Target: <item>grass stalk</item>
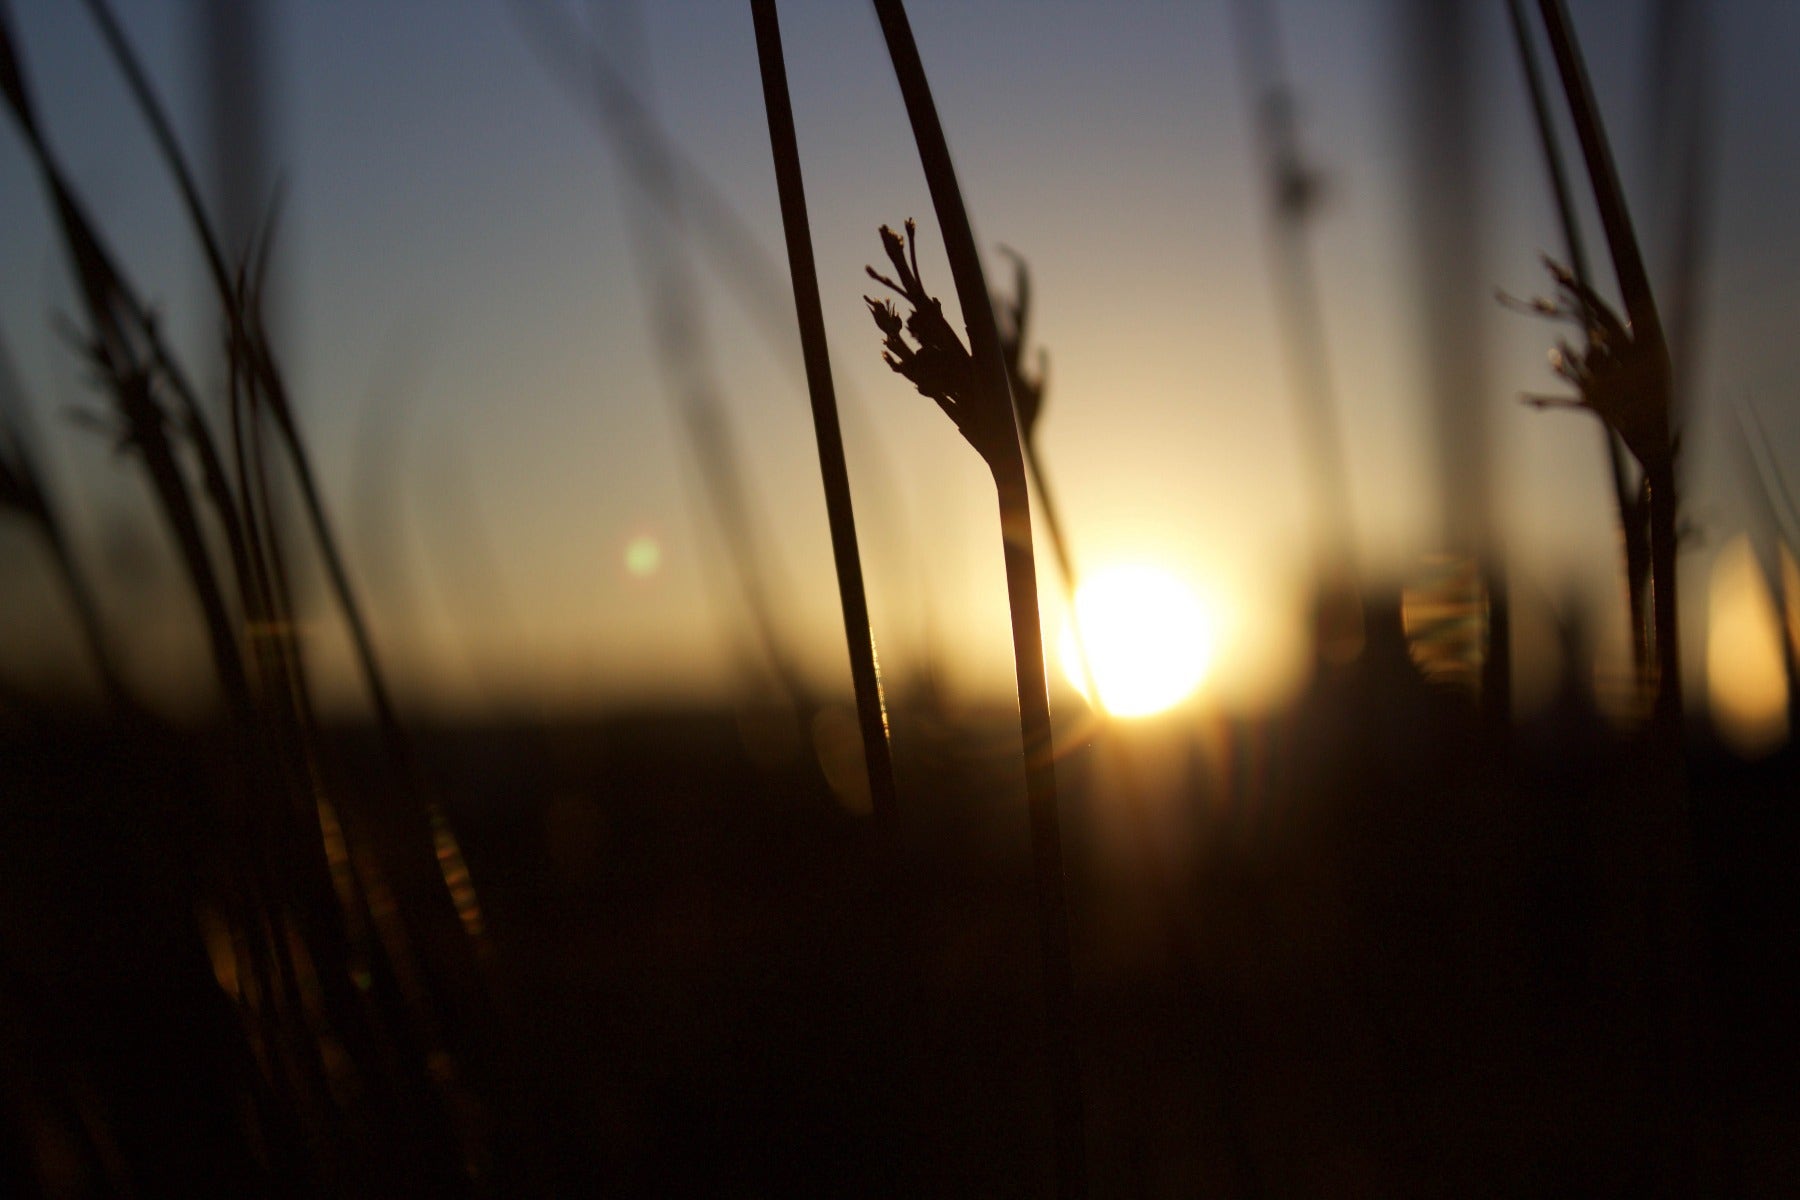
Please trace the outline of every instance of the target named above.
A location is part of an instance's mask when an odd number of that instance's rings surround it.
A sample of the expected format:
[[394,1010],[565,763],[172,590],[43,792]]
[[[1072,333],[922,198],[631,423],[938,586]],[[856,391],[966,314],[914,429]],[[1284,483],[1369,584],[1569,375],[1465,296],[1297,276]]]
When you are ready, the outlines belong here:
[[1667,340],[1598,108],[1563,0],[1539,0],[1539,8],[1581,148],[1625,311],[1623,326],[1591,289],[1565,274],[1558,284],[1573,292],[1587,327],[1587,347],[1563,371],[1581,385],[1582,401],[1616,430],[1642,468],[1647,504],[1655,691],[1644,764],[1653,772],[1649,806],[1653,818],[1664,822],[1654,865],[1673,913],[1665,934],[1664,980],[1670,1003],[1662,1031],[1676,1105],[1666,1118],[1665,1138],[1671,1149],[1674,1187],[1705,1192],[1706,1129],[1701,1117],[1708,1078],[1699,1061],[1706,1020],[1697,973],[1700,960],[1693,840],[1682,777],[1683,729],[1678,603],[1676,441],[1674,430],[1674,377]]
[[213,663],[231,713],[241,722],[251,709],[250,689],[232,618],[188,484],[170,439],[165,414],[152,391],[152,365],[140,352],[142,341],[131,329],[140,311],[123,287],[122,280],[33,126],[29,139],[52,196],[65,246],[71,259],[89,321],[91,337],[84,345],[111,395],[121,425],[121,442],[134,450],[143,465],[201,613]]
[[346,622],[377,720],[386,736],[410,763],[411,753],[379,663],[371,635],[334,534],[278,368],[257,317],[244,302],[230,272],[219,238],[201,200],[199,187],[175,136],[165,111],[106,0],[84,0],[125,78],[178,188],[190,222],[201,244],[208,271],[227,320],[232,354],[241,355],[260,400],[272,418],[300,490],[303,506],[335,597]]
[[1692,397],[1699,337],[1704,258],[1715,177],[1714,139],[1709,137],[1712,112],[1708,6],[1695,0],[1657,0],[1653,7],[1651,47],[1648,57],[1648,122],[1652,141],[1649,165],[1659,190],[1671,196],[1670,209],[1659,226],[1669,265],[1661,306],[1672,365],[1671,408],[1678,426]]
[[[226,323],[233,369],[242,371],[255,427],[266,412],[293,474],[312,537],[347,628],[383,742],[395,766],[404,801],[384,813],[391,835],[374,839],[392,883],[403,897],[421,943],[417,947],[427,992],[439,1005],[449,1039],[465,1064],[480,1072],[489,1067],[492,1015],[479,986],[472,946],[440,865],[441,854],[460,857],[460,849],[440,810],[424,793],[409,735],[400,721],[366,621],[334,533],[270,343],[248,288],[233,278],[189,166],[163,108],[106,0],[86,0],[86,5],[126,80],[181,194],[188,218],[199,240]],[[257,275],[266,270],[266,245],[261,249]]]
[[897,816],[897,793],[886,713],[857,540],[851,490],[831,372],[817,272],[813,254],[796,133],[774,0],[751,0],[776,175],[840,595],[875,820],[891,828]]
[[[435,804],[421,794],[415,757],[381,670],[371,635],[334,534],[257,307],[241,279],[234,282],[216,232],[204,209],[197,184],[161,104],[106,0],[87,0],[87,7],[128,84],[180,192],[190,223],[201,243],[207,267],[228,326],[228,354],[234,371],[243,371],[252,435],[260,438],[261,409],[271,417],[298,487],[311,532],[347,627],[384,743],[396,764],[413,817],[388,855],[410,851],[434,857],[447,838],[454,856],[461,852]],[[412,901],[413,912],[436,930],[427,940],[436,955],[448,954],[451,960],[432,974],[439,980],[436,992],[466,987],[474,966],[462,945],[461,918],[446,886],[429,885],[429,871],[396,869],[395,880],[413,879],[426,890]],[[210,491],[221,490],[223,473],[206,437],[195,438]],[[260,484],[261,506],[252,501],[249,481],[240,478],[242,510],[253,521],[260,506],[267,515],[267,480]],[[230,536],[243,587],[270,587],[247,579],[242,531]],[[205,431],[190,387],[177,387],[188,412],[190,429]],[[291,602],[286,616],[265,612],[274,621],[264,628],[292,629]],[[257,276],[267,269],[267,241],[260,248]],[[467,1000],[451,1006],[467,1010],[480,1004]],[[231,504],[220,504],[221,512],[232,513]],[[291,645],[289,656],[297,666],[297,653]],[[254,456],[260,478],[262,455]],[[449,982],[463,976],[461,986]]]
[[[1012,304],[998,304],[1005,317],[1001,340],[1032,489],[1037,493],[1040,513],[1057,563],[1068,609],[1078,663],[1086,684],[1089,707],[1109,736],[1103,737],[1117,800],[1133,827],[1147,872],[1146,884],[1159,911],[1163,936],[1174,963],[1193,964],[1197,953],[1187,906],[1171,885],[1166,850],[1147,805],[1138,763],[1130,742],[1120,734],[1106,708],[1077,605],[1079,577],[1070,545],[1065,536],[1036,437],[1042,415],[1047,383],[1047,356],[1041,349],[1035,378],[1023,366],[1031,307],[1029,274],[1022,257],[1002,246],[1015,265],[1016,285]],[[1230,1167],[1235,1194],[1255,1196],[1263,1191],[1241,1130],[1241,1068],[1231,1034],[1215,1029],[1211,1045],[1230,1069],[1221,1072]]]
[[1063,857],[1052,751],[1052,732],[1038,600],[1027,473],[996,322],[974,235],[911,27],[902,0],[873,0],[912,128],[936,215],[941,226],[970,343],[977,411],[967,414],[965,431],[987,462],[996,485],[1013,635],[1049,1043],[1057,1189],[1064,1200],[1086,1194],[1085,1131]]
[[135,710],[115,663],[92,588],[75,555],[37,459],[37,449],[26,418],[23,393],[4,344],[0,342],[0,507],[13,507],[22,513],[40,533],[69,601],[108,704],[118,716]]
[[[1270,187],[1274,256],[1271,272],[1286,339],[1307,471],[1314,490],[1314,533],[1318,567],[1326,587],[1344,588],[1345,594],[1331,599],[1361,609],[1347,468],[1332,377],[1320,289],[1305,230],[1318,201],[1320,181],[1299,148],[1292,91],[1286,79],[1278,28],[1265,0],[1238,0],[1232,10],[1249,103],[1257,116],[1257,132]],[[1351,623],[1360,628],[1359,615]]]
[[[387,1079],[394,1071],[411,1096],[406,1103],[385,1102],[391,1129],[442,1147],[447,1124],[428,1115],[435,1101],[418,1035],[436,1028],[461,1064],[491,1083],[491,1025],[468,940],[439,861],[447,842],[459,854],[436,808],[425,798],[324,509],[260,316],[260,295],[269,257],[267,233],[234,277],[164,112],[108,5],[97,0],[87,5],[154,135],[201,246],[225,319],[236,471],[234,483],[216,451],[194,391],[160,341],[154,322],[111,263],[55,167],[28,107],[8,38],[0,81],[50,184],[96,331],[92,352],[101,362],[162,495],[185,501],[185,479],[162,426],[155,385],[172,392],[230,547],[256,670],[254,689],[241,657],[233,664],[215,649],[240,740],[247,790],[226,821],[228,844],[245,848],[241,861],[231,862],[241,946],[249,953],[270,1069],[299,1071],[300,1107],[329,1114],[335,1104],[321,1087],[313,1025],[294,981],[302,971],[323,991],[327,1025],[343,1039],[372,1094],[392,1095]],[[366,892],[337,896],[323,838],[316,742],[285,559],[275,535],[264,422],[271,423],[305,501],[311,528],[352,635],[385,745],[398,769],[403,803],[380,805],[371,844],[400,899],[406,946],[433,1010],[409,1010],[399,996],[381,937],[368,937],[353,951],[351,930],[374,930]],[[373,1034],[365,1001],[349,989],[351,955],[369,962],[380,993],[371,998],[387,1015],[386,1045]],[[200,590],[213,641],[241,655],[215,573]],[[205,541],[189,504],[177,526],[178,542],[193,575],[210,569]],[[461,1155],[427,1155],[425,1166],[444,1166]],[[165,500],[165,510],[181,516],[180,504]]]
[[[1625,558],[1628,612],[1635,678],[1641,693],[1650,688],[1650,632],[1647,607],[1649,556],[1647,513],[1624,444],[1615,430],[1601,426]],[[1541,69],[1532,43],[1523,0],[1508,0],[1508,13],[1563,240],[1564,255],[1576,280],[1591,288],[1593,280],[1561,150],[1558,143]]]
[[1579,141],[1629,323],[1630,336],[1643,373],[1632,401],[1646,432],[1633,452],[1640,458],[1647,490],[1655,683],[1653,722],[1668,747],[1678,747],[1682,724],[1677,571],[1676,445],[1671,431],[1672,371],[1665,334],[1597,105],[1563,0],[1539,0],[1539,7]]

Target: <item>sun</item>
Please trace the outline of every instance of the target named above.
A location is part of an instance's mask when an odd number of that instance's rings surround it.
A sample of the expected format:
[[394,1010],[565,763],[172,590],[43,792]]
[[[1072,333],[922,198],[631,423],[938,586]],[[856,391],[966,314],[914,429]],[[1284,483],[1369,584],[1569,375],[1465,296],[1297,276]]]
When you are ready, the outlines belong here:
[[1146,565],[1110,567],[1087,578],[1078,587],[1075,605],[1083,638],[1078,642],[1074,620],[1065,621],[1058,647],[1064,672],[1072,684],[1092,702],[1093,697],[1083,667],[1083,650],[1098,684],[1100,705],[1111,715],[1126,717],[1145,716],[1166,710],[1195,692],[1212,662],[1218,638],[1218,617],[1193,591],[1166,570]]

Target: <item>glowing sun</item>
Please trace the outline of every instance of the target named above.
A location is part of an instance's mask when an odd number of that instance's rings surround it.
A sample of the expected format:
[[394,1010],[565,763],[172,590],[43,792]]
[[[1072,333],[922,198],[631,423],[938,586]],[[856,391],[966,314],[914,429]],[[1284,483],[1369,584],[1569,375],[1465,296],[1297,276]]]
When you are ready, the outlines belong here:
[[1083,639],[1077,640],[1074,620],[1066,621],[1057,647],[1066,677],[1086,698],[1094,700],[1083,666],[1083,650],[1098,684],[1099,703],[1109,714],[1127,717],[1149,715],[1169,708],[1194,692],[1210,667],[1217,643],[1218,617],[1195,593],[1168,572],[1146,565],[1107,568],[1081,582],[1074,603]]

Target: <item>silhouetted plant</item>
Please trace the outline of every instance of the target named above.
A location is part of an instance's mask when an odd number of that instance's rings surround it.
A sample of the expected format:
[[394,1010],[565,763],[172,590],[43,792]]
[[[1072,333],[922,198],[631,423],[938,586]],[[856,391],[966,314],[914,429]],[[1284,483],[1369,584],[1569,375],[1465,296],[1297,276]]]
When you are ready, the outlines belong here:
[[936,214],[943,231],[959,303],[971,339],[966,352],[918,277],[916,257],[908,261],[902,239],[884,226],[881,241],[899,280],[880,278],[914,304],[906,326],[920,344],[916,352],[899,337],[902,321],[891,306],[868,301],[897,370],[908,364],[914,384],[940,405],[987,464],[996,484],[1012,627],[1048,1026],[1057,1185],[1064,1198],[1086,1194],[1085,1125],[1059,815],[1026,464],[990,296],[947,143],[904,7],[898,0],[873,1],[912,128]]
[[[987,312],[990,354],[986,372],[950,326],[938,301],[923,284],[916,261],[915,221],[906,220],[904,237],[885,225],[880,228],[881,242],[896,275],[893,279],[868,266],[866,274],[906,299],[911,311],[903,318],[891,301],[863,297],[882,336],[884,361],[939,406],[989,467],[999,492],[1004,553],[1011,611],[1029,806],[1031,811],[1040,926],[1051,1028],[1059,1190],[1064,1196],[1084,1194],[1080,1076],[1074,1043],[1073,1000],[1059,824],[1057,816],[1047,682],[1037,601],[1026,468],[991,313]],[[998,389],[991,368],[1000,368]],[[981,285],[982,307],[986,307],[985,285]]]
[[1586,410],[1599,418],[1648,473],[1673,454],[1673,445],[1668,424],[1668,409],[1656,363],[1626,324],[1597,293],[1561,264],[1547,257],[1543,263],[1556,288],[1555,298],[1533,301],[1531,310],[1540,315],[1569,323],[1582,333],[1580,348],[1563,339],[1551,353],[1552,369],[1576,388],[1575,397],[1529,396],[1525,399],[1532,407]]
[[1648,514],[1655,722],[1668,748],[1678,747],[1681,713],[1677,562],[1676,436],[1673,427],[1673,376],[1667,342],[1600,116],[1569,18],[1560,0],[1539,0],[1539,9],[1559,71],[1623,300],[1624,316],[1613,313],[1588,283],[1556,264],[1549,266],[1558,297],[1532,305],[1538,312],[1579,323],[1586,343],[1578,350],[1565,344],[1553,353],[1553,365],[1579,389],[1578,405],[1595,413],[1615,432],[1642,468]]
[[872,267],[865,268],[869,277],[897,293],[911,308],[903,319],[891,301],[863,297],[883,338],[883,358],[889,367],[913,383],[919,392],[935,401],[990,467],[1018,453],[1018,432],[1009,406],[1001,406],[984,393],[973,357],[944,317],[941,302],[929,294],[919,273],[916,254],[916,222],[908,218],[903,236],[884,224],[879,231],[883,249],[897,276],[892,279]]
[[[1650,629],[1647,598],[1649,578],[1648,506],[1640,479],[1636,479],[1623,443],[1611,428],[1603,425],[1602,432],[1625,558],[1626,594],[1634,668],[1639,692],[1647,695],[1650,684]],[[1562,236],[1568,272],[1577,282],[1586,285],[1591,276],[1584,242],[1550,112],[1549,103],[1524,10],[1525,0],[1509,0],[1508,9],[1517,49]]]
[[[268,231],[235,269],[227,264],[165,115],[108,5],[87,4],[151,129],[202,248],[224,317],[230,468],[192,385],[59,168],[31,103],[9,23],[0,8],[0,88],[47,190],[82,302],[85,325],[71,336],[109,402],[98,423],[144,466],[201,608],[227,712],[230,757],[215,794],[197,796],[195,860],[207,866],[195,902],[223,924],[211,952],[241,1019],[251,1069],[245,1138],[272,1177],[342,1187],[359,1171],[389,1172],[399,1160],[433,1188],[458,1189],[469,1146],[458,1147],[430,1057],[436,1039],[448,1041],[465,1070],[479,1054],[473,959],[446,882],[460,858],[448,831],[402,775],[402,803],[363,807],[359,819],[380,811],[387,836],[371,836],[366,818],[353,822],[323,784],[286,559],[274,518],[263,429],[272,423],[301,487],[315,538],[346,616],[391,750],[406,760],[405,744],[320,501],[260,312],[272,236]],[[229,552],[229,576],[214,564],[214,532]],[[392,1146],[371,1160],[359,1145],[370,1135]]]

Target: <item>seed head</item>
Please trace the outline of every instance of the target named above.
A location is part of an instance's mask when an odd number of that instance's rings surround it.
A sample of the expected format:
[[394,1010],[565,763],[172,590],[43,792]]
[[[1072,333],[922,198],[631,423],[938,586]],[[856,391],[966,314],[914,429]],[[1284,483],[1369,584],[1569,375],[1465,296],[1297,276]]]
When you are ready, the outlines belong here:
[[869,305],[876,324],[886,338],[892,339],[898,336],[903,326],[902,320],[891,301],[877,301],[865,296],[865,300]]
[[992,460],[1001,437],[1015,438],[1010,411],[1000,410],[1004,426],[994,417],[993,406],[980,402],[983,393],[973,357],[943,315],[941,303],[924,288],[917,263],[915,222],[907,220],[904,237],[885,225],[879,229],[883,248],[896,273],[893,279],[868,266],[869,277],[900,295],[913,309],[903,320],[892,301],[863,297],[883,338],[883,358],[892,369],[912,382],[920,393],[933,399],[984,457]]
[[1582,331],[1581,346],[1560,338],[1548,356],[1553,369],[1578,390],[1575,397],[1526,396],[1526,402],[1536,407],[1584,409],[1595,414],[1620,437],[1629,451],[1647,471],[1671,466],[1675,445],[1670,432],[1671,373],[1665,349],[1635,339],[1632,329],[1592,288],[1559,263],[1547,257],[1543,260],[1555,286],[1555,298],[1519,302],[1503,295],[1502,301],[1533,315],[1567,322]]

